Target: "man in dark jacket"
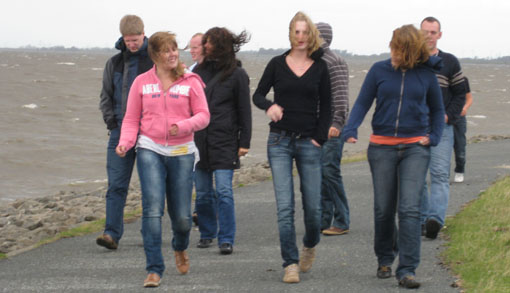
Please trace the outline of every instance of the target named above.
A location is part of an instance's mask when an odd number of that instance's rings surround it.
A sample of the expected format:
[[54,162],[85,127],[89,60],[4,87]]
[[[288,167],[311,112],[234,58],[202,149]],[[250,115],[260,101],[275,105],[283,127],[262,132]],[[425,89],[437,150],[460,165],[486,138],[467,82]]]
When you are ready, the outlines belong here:
[[240,63],[234,55],[247,40],[245,31],[238,35],[233,34],[225,28],[216,27],[207,31],[202,40],[205,58],[203,62],[193,69],[200,76],[206,84],[206,95],[211,116],[209,126],[205,129],[195,133],[195,142],[199,150],[200,158],[195,174],[196,194],[196,208],[198,219],[198,224],[201,236],[197,247],[206,248],[210,246],[214,238],[218,237],[218,245],[222,254],[232,254],[236,227],[232,182],[234,169],[240,168],[240,157],[246,155],[250,147],[251,133],[251,112],[249,78],[245,71],[240,67]]
[[140,74],[152,68],[153,64],[147,53],[148,41],[144,34],[144,22],[136,15],[125,15],[120,22],[120,31],[122,36],[116,43],[115,47],[121,51],[107,61],[103,76],[103,85],[100,97],[100,106],[106,126],[109,131],[109,140],[107,150],[107,163],[108,189],[106,195],[106,221],[104,233],[95,240],[98,245],[111,249],[116,249],[123,233],[123,213],[135,159],[134,148],[127,153],[125,157],[121,158],[114,152],[119,141],[121,125],[127,106],[127,100],[130,88],[135,78]]
[[454,142],[453,126],[460,115],[465,102],[466,91],[463,74],[458,60],[454,55],[442,51],[437,48],[437,42],[442,36],[440,21],[433,17],[427,17],[421,23],[421,30],[427,34],[430,56],[436,55],[442,58],[443,66],[440,71],[436,74],[441,89],[445,112],[445,125],[440,142],[437,146],[431,147],[430,172],[430,195],[426,183],[423,191],[421,208],[422,226],[422,230],[427,238],[435,239],[444,224],[449,196],[449,183],[451,159]]

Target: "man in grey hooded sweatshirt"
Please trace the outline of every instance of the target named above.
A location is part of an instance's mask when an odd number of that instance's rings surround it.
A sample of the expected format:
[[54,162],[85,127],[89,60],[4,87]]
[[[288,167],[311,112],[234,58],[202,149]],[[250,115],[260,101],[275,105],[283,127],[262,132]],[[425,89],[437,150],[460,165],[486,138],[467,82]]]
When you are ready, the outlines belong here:
[[340,235],[348,233],[350,224],[348,203],[342,180],[340,165],[344,143],[341,137],[342,130],[346,122],[349,108],[348,93],[348,81],[349,77],[347,63],[339,56],[329,49],[333,36],[330,24],[319,22],[316,25],[324,42],[321,46],[324,50],[324,54],[322,58],[327,64],[331,82],[332,121],[328,135],[328,140],[322,147],[322,178],[321,195],[322,211],[321,230],[324,235]]

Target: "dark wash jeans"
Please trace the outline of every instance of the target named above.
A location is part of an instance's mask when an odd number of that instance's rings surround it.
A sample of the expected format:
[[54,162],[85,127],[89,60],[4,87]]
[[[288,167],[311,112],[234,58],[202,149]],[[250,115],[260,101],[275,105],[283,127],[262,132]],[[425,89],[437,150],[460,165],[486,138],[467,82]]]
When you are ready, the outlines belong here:
[[[374,144],[370,143],[367,154],[372,174],[374,193],[374,220],[375,228],[374,249],[380,265],[391,266],[398,252],[399,262],[396,272],[396,276],[399,280],[408,275],[414,276],[420,261],[421,233],[420,212],[420,201],[430,158],[430,147],[417,144],[403,144],[394,146]],[[396,223],[395,213],[398,213],[398,230]]]
[[327,229],[330,227],[333,219],[333,226],[342,229],[349,229],[350,222],[348,201],[346,195],[342,179],[340,162],[341,163],[343,149],[344,143],[342,137],[332,137],[322,147],[322,160],[321,158],[322,170],[321,203],[322,209],[321,230]]
[[454,132],[454,144],[455,164],[456,162],[455,169],[455,173],[464,173],[465,169],[466,157],[466,141],[467,121],[464,115],[457,120],[453,126]]
[[302,201],[304,213],[304,218],[305,234],[303,238],[303,246],[310,248],[316,247],[320,240],[321,200],[320,190],[321,184],[321,148],[314,146],[309,138],[296,138],[270,132],[268,138],[267,149],[268,157],[272,173],[276,201],[281,254],[284,261],[283,267],[299,262],[299,254],[296,242],[296,236],[294,220],[295,208],[295,199],[292,168],[295,160],[300,182],[300,188],[302,195]]
[[136,156],[134,148],[128,151],[125,157],[121,158],[116,154],[115,149],[117,147],[120,137],[120,124],[118,128],[111,130],[107,150],[107,162],[106,166],[108,179],[108,187],[106,195],[106,220],[104,233],[109,234],[118,244],[123,234],[123,221],[124,209]]

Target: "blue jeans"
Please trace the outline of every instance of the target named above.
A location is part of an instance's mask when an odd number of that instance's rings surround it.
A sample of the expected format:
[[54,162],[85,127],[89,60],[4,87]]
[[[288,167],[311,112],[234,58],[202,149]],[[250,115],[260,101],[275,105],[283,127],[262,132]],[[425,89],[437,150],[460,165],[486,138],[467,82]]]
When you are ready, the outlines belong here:
[[343,184],[340,165],[341,164],[342,154],[344,143],[340,137],[332,137],[322,147],[322,180],[321,193],[322,197],[321,201],[322,211],[321,230],[328,229],[330,226],[333,218],[333,226],[343,229],[349,229],[350,220],[349,217],[349,208],[347,199]]
[[125,157],[121,158],[116,154],[115,149],[118,144],[120,136],[120,124],[118,128],[111,130],[107,150],[107,162],[106,166],[108,179],[108,188],[106,194],[106,220],[104,233],[109,234],[115,242],[119,242],[123,234],[123,221],[124,209],[136,156],[135,150],[132,149],[127,152]]
[[148,273],[156,273],[161,276],[165,268],[161,248],[162,240],[161,219],[164,213],[165,198],[167,202],[168,213],[170,217],[173,234],[172,247],[174,251],[183,251],[187,249],[189,242],[189,237],[192,224],[191,213],[192,189],[192,181],[194,162],[194,155],[190,154],[179,156],[164,156],[147,149],[137,148],[137,165],[142,193],[142,233],[146,258],[146,269]]
[[300,190],[302,194],[302,200],[304,215],[305,234],[303,238],[303,243],[305,247],[311,248],[316,246],[320,242],[321,198],[320,192],[321,182],[321,148],[314,146],[309,139],[298,139],[270,132],[268,139],[267,153],[271,168],[277,206],[277,212],[281,254],[284,261],[283,267],[299,262],[299,254],[296,242],[296,235],[294,222],[295,206],[293,179],[292,168],[293,170],[293,160],[295,160],[300,180]]
[[462,116],[455,122],[454,126],[454,144],[455,164],[456,162],[455,169],[455,173],[464,173],[465,169],[466,157],[466,138],[467,124],[466,117]]
[[208,171],[200,168],[196,168],[195,175],[196,201],[196,210],[198,218],[198,223],[201,239],[213,239],[218,237],[218,245],[225,243],[234,244],[235,234],[236,230],[234,202],[232,184],[234,170],[220,170]]
[[431,156],[429,169],[430,171],[430,179],[431,183],[430,188],[430,196],[428,191],[428,187],[425,182],[422,193],[421,214],[421,221],[424,225],[428,219],[433,219],[439,222],[442,227],[444,224],[448,204],[450,183],[449,183],[451,160],[454,140],[453,135],[453,127],[450,125],[445,125],[441,139],[438,145],[431,148]]
[[[420,216],[420,204],[421,194],[430,158],[430,147],[417,144],[403,144],[394,146],[370,144],[367,153],[372,175],[374,194],[374,222],[375,226],[374,249],[379,265],[391,266],[398,252],[399,264],[396,271],[397,280],[409,275],[414,276],[420,261],[421,233]],[[398,229],[396,228],[395,219],[396,212],[398,212]]]

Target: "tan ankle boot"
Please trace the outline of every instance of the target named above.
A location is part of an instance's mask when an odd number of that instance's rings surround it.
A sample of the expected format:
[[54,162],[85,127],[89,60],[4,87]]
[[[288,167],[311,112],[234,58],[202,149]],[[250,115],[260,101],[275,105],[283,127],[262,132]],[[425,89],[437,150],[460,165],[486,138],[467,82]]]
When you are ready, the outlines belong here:
[[186,251],[174,251],[175,258],[177,270],[180,272],[178,273],[184,274],[188,273],[189,267],[189,259]]

